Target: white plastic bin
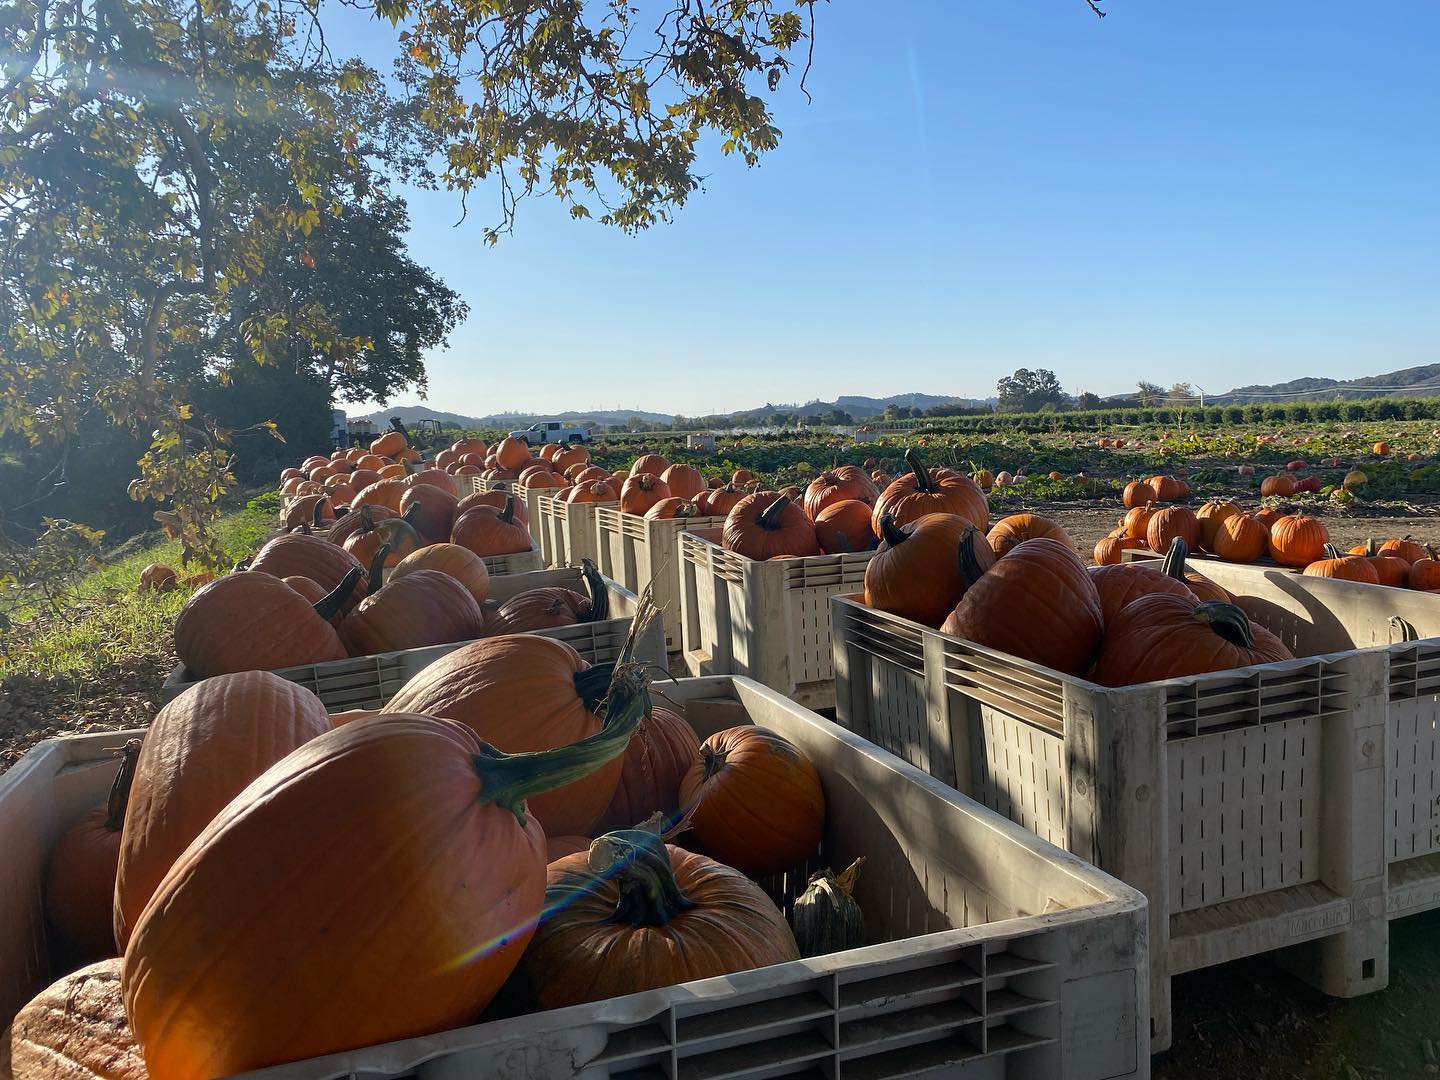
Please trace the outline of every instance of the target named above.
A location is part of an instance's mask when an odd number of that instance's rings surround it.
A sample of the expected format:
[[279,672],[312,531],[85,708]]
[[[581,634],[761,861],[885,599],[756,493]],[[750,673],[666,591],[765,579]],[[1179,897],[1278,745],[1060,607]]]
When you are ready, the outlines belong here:
[[835,698],[830,599],[863,589],[864,574],[872,552],[756,561],[723,549],[718,542],[718,529],[681,536],[681,629],[685,664],[692,675],[732,674],[750,677],[812,708],[832,708]]
[[1117,689],[1100,687],[863,606],[855,596],[834,601],[838,721],[1145,892],[1150,899],[1155,1049],[1169,1046],[1169,980],[1172,975],[1295,944],[1284,961],[1327,994],[1349,997],[1384,988],[1388,978],[1388,918],[1440,906],[1440,640],[1396,643],[1392,615],[1408,619],[1422,635],[1440,635],[1440,596],[1206,561],[1193,568],[1230,590],[1250,616],[1280,635],[1300,657],[1295,661]]
[[594,510],[598,506],[613,508],[619,504],[613,501],[598,503],[572,503],[558,499],[553,495],[542,494],[537,502],[542,559],[547,566],[579,565],[586,557],[601,566]]

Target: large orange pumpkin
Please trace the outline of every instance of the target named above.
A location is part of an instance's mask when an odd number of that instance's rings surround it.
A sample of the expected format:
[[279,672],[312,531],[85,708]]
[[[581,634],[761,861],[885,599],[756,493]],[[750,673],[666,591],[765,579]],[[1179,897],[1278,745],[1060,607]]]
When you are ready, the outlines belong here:
[[1179,538],[1183,539],[1188,550],[1198,550],[1200,542],[1200,526],[1195,514],[1186,507],[1171,506],[1156,510],[1150,518],[1146,528],[1147,545],[1155,552],[1168,552],[1174,539]]
[[437,543],[447,540],[450,535],[458,499],[452,492],[427,484],[410,487],[402,496],[399,506],[401,514],[411,520],[415,528],[428,543]]
[[997,557],[1002,557],[1024,541],[1041,537],[1048,537],[1073,548],[1074,542],[1065,530],[1052,520],[1041,515],[1030,513],[1022,513],[1007,516],[996,523],[989,533],[987,538]]
[[124,950],[141,912],[178,857],[225,805],[254,779],[293,750],[332,727],[324,706],[311,691],[268,672],[246,672],[219,676],[196,683],[162,708],[147,732],[138,759],[126,815],[113,894],[114,941]]
[[456,519],[468,511],[478,506],[490,506],[497,510],[505,510],[508,504],[513,519],[529,527],[528,508],[524,500],[515,500],[510,492],[499,490],[474,492],[462,498],[456,507]]
[[1440,590],[1440,561],[1434,548],[1426,547],[1427,557],[1415,560],[1409,568],[1408,583],[1410,588],[1422,591],[1433,591]]
[[1124,534],[1127,538],[1145,541],[1147,536],[1148,525],[1156,510],[1153,504],[1147,504],[1143,506],[1138,506],[1127,511],[1122,522]]
[[656,473],[632,473],[624,482],[619,495],[620,510],[625,513],[644,515],[657,503],[671,496],[671,491]]
[[484,619],[478,603],[467,587],[449,575],[433,570],[418,570],[392,580],[364,600],[340,625],[340,637],[352,657],[472,640],[484,633]]
[[518,470],[531,462],[530,448],[524,440],[515,438],[507,437],[496,446],[494,452],[499,468],[507,470]]
[[692,500],[698,495],[708,489],[708,485],[699,470],[690,465],[677,463],[670,466],[660,474],[660,479],[667,487],[672,497],[676,497],[686,500]]
[[1280,564],[1293,567],[1303,567],[1323,557],[1325,545],[1329,543],[1328,531],[1320,521],[1303,513],[1278,518],[1270,527],[1269,545],[1272,557]]
[[[367,518],[378,523],[380,513],[370,508],[362,512],[346,515],[336,526],[328,538],[299,534],[279,536],[265,543],[250,561],[249,571],[268,574],[278,578],[297,576],[309,578],[328,592],[338,586],[352,570],[365,569],[365,564],[340,546],[349,535],[363,526]],[[347,613],[365,596],[365,584],[362,580],[353,596],[341,608]],[[344,534],[336,538],[336,531],[344,529]]]
[[174,631],[176,650],[182,664],[196,677],[205,678],[238,671],[271,670],[346,658],[347,654],[329,620],[365,575],[356,567],[321,604],[313,606],[279,578],[254,570],[229,574],[196,591],[181,610]]
[[814,763],[796,746],[778,734],[757,726],[738,726],[708,737],[680,786],[680,806],[689,813],[692,832],[703,851],[753,877],[790,870],[818,852],[825,818],[825,797]]
[[670,467],[671,462],[659,454],[644,454],[636,459],[632,464],[629,471],[631,477],[647,473],[659,478]]
[[1138,598],[1126,606],[1107,629],[1102,650],[1089,679],[1104,686],[1124,686],[1275,662],[1293,658],[1289,650],[1267,629],[1251,623],[1238,606],[1214,601],[1198,603],[1177,595],[1157,594]]
[[1369,559],[1363,556],[1342,554],[1332,545],[1326,545],[1324,557],[1309,564],[1303,570],[1303,575],[1333,578],[1371,584],[1380,584],[1379,576],[1375,567]]
[[871,506],[860,500],[843,500],[828,503],[814,519],[816,537],[822,551],[827,554],[839,554],[872,550],[878,544],[870,522]]
[[1399,558],[1411,563],[1428,558],[1426,546],[1415,541],[1408,535],[1403,538],[1385,540],[1379,546],[1377,554]]
[[534,545],[527,526],[517,519],[515,498],[507,495],[504,508],[499,510],[490,505],[475,505],[457,517],[452,529],[451,542],[466,548],[483,557],[489,557],[530,551]]
[[1295,487],[1297,482],[1293,476],[1288,473],[1282,473],[1262,479],[1260,490],[1262,497],[1274,496],[1287,498],[1295,493]]
[[392,430],[384,433],[370,444],[370,452],[376,456],[385,457],[394,457],[407,448],[408,444],[404,435],[397,430]]
[[822,554],[813,523],[806,516],[801,508],[785,495],[777,495],[773,492],[757,492],[743,498],[729,513],[722,528],[721,547],[751,559],[764,560],[784,556],[807,556]]
[[1213,553],[1216,535],[1221,524],[1226,518],[1243,512],[1241,506],[1230,500],[1212,499],[1206,501],[1195,514],[1200,528],[1199,544],[1201,549]]
[[1089,572],[1099,597],[1104,625],[1108,627],[1131,601],[1141,596],[1159,594],[1173,594],[1198,602],[1196,596],[1184,580],[1155,567],[1150,561],[1139,561],[1092,568]]
[[1133,481],[1127,483],[1123,491],[1122,501],[1126,510],[1145,506],[1158,500],[1159,496],[1147,481]]
[[818,520],[820,513],[827,507],[833,504],[846,501],[859,501],[871,506],[879,496],[879,492],[870,477],[856,466],[845,465],[820,473],[807,487],[804,494],[804,511],[813,520]]
[[1099,595],[1084,565],[1072,548],[1047,537],[1022,542],[985,572],[968,590],[941,627],[941,631],[1074,675],[1085,674],[1098,651],[1103,625]]
[[604,835],[586,850],[565,857],[548,866],[545,905],[547,913],[524,957],[521,969],[540,1009],[559,1008],[787,962],[800,958],[795,939],[783,915],[761,888],[736,869],[663,842],[649,830],[631,829]]
[[17,1013],[0,1039],[0,1076],[8,1080],[148,1080],[143,1058],[125,1016],[121,983],[122,960],[114,956],[66,975],[37,995]]
[[903,525],[928,513],[951,513],[961,516],[983,531],[989,526],[988,504],[984,494],[971,479],[949,470],[927,470],[916,452],[912,448],[904,455],[911,472],[894,480],[876,500],[872,516],[872,528],[879,538],[881,519],[889,513],[898,525]]
[[1212,552],[1224,560],[1238,562],[1251,562],[1262,557],[1268,552],[1269,528],[1252,514],[1238,513],[1225,517],[1216,528],[1212,543]]
[[1189,486],[1187,482],[1173,476],[1163,475],[1158,475],[1148,479],[1147,484],[1155,493],[1156,501],[1169,502],[1185,499],[1189,496]]
[[952,514],[928,514],[901,527],[887,516],[882,523],[882,542],[866,566],[864,582],[865,604],[935,628],[940,625],[972,584],[996,561],[993,550],[979,530],[964,519]]
[[582,444],[570,444],[557,449],[552,459],[552,465],[555,470],[563,473],[573,465],[584,465],[590,461],[590,451]]
[[418,570],[433,570],[446,574],[461,583],[479,603],[483,603],[489,596],[490,575],[482,558],[467,548],[451,543],[436,543],[416,550],[402,559],[389,576],[392,582]]
[[[545,880],[545,834],[525,801],[621,755],[647,700],[642,676],[627,672],[609,693],[609,725],[598,738],[526,759],[506,758],[458,722],[421,716],[385,715],[356,719],[314,739],[276,764],[227,805],[181,857],[141,916],[124,959],[125,1007],[153,1077],[220,1076],[449,1029],[472,1022],[510,975],[542,911]],[[533,699],[525,705],[525,720],[541,726],[547,719]]]
[[597,834],[637,826],[658,812],[673,821],[680,807],[680,786],[693,762],[699,758],[701,741],[683,715],[657,705],[637,729],[626,751],[615,792],[595,828]]

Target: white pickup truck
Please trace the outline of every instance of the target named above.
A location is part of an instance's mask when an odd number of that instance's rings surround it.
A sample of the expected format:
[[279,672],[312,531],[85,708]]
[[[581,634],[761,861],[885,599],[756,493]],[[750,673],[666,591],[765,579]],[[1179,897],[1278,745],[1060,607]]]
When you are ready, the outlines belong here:
[[510,437],[523,440],[532,445],[548,443],[587,443],[592,440],[591,428],[570,426],[560,421],[538,422],[528,428],[509,432]]

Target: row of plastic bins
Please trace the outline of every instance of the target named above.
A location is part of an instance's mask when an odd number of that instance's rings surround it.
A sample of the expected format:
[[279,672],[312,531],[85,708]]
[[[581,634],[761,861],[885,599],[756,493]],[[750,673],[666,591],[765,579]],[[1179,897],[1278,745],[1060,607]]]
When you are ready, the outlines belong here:
[[[855,894],[865,913],[867,945],[857,949],[559,1010],[530,1014],[252,1073],[270,1080],[485,1077],[532,1078],[828,1076],[832,1078],[950,1076],[1020,1080],[1102,1080],[1149,1076],[1145,900],[1139,893],[950,789],[897,758],[752,681],[712,678],[666,683],[665,696],[680,706],[701,737],[736,724],[759,723],[798,745],[816,765],[826,793],[827,813],[823,844],[806,865],[762,884],[786,911],[813,870],[866,857]],[[61,738],[42,743],[0,779],[0,848],[6,852],[0,901],[0,1021],[58,974],[48,966],[41,888],[48,852],[71,821],[104,797],[117,764],[110,752],[129,732]]]
[[[377,708],[386,702],[420,670],[467,643],[459,642],[416,649],[382,653],[278,670],[275,674],[304,686],[316,694],[331,712]],[[636,594],[607,578],[609,619],[542,630],[533,633],[567,642],[590,664],[606,663],[619,658],[640,603]],[[586,588],[578,566],[491,577],[489,598],[501,602],[534,588],[562,587],[584,592]],[[634,660],[664,666],[665,653],[658,620],[642,632],[633,650]],[[176,666],[161,688],[161,700],[170,701],[198,680],[183,666]]]
[[1440,596],[1206,561],[1193,568],[1232,592],[1250,617],[1282,636],[1299,660],[1116,689],[1053,671],[863,606],[858,596],[833,601],[838,722],[1049,840],[1139,888],[1149,899],[1154,1049],[1170,1045],[1170,976],[1286,946],[1285,963],[1326,993],[1346,998],[1384,988],[1388,978],[1388,920],[1440,905],[1440,640],[1399,642],[1393,615],[1407,619],[1424,638],[1440,636]]
[[536,516],[532,519],[539,533],[538,540],[544,565],[551,567],[580,564],[587,558],[601,566],[594,509],[598,506],[610,508],[618,506],[616,500],[600,503],[572,503],[556,497],[553,493],[542,493],[537,500]]

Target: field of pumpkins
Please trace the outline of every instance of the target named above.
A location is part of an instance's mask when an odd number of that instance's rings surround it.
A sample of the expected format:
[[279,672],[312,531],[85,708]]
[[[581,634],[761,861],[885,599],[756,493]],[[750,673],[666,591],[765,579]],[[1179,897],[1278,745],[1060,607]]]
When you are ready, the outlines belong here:
[[[475,1075],[580,1076],[584,1060],[616,1077],[689,1060],[705,1074],[770,1075],[833,1056],[881,1076],[1007,1054],[1017,1078],[1049,1076],[1100,1031],[1128,1047],[1129,1076],[1149,1076],[1148,1054],[1171,1041],[1168,943],[1145,966],[1145,902],[1169,865],[1142,879],[1036,820],[1033,765],[1007,776],[991,738],[1061,739],[1055,761],[1083,761],[1054,702],[1071,690],[1119,694],[1161,683],[1215,694],[1227,739],[1344,714],[1319,673],[1318,712],[1287,711],[1315,656],[1340,665],[1376,639],[1424,657],[1440,621],[1440,556],[1406,524],[1341,551],[1330,533],[1395,453],[1378,440],[1367,458],[1274,461],[1269,440],[1243,465],[1172,434],[972,441],[939,435],[863,445],[745,440],[705,455],[656,439],[564,446],[467,437],[427,457],[391,431],[366,446],[310,457],[281,473],[274,535],[213,581],[154,564],[137,582],[140,593],[186,590],[174,631],[177,690],[148,729],[86,748],[91,798],[24,795],[51,816],[48,841],[30,854],[35,910],[0,948],[16,964],[0,1077],[208,1078],[292,1064],[280,1077],[354,1075],[370,1047],[476,1031],[464,1045],[544,1046],[569,1024],[590,1032],[602,1013],[549,1014],[707,979],[714,1015],[678,1013],[648,1050],[658,997],[620,1037],[554,1058],[488,1056]],[[573,560],[569,588],[495,561],[541,551],[530,495],[549,513],[562,506],[613,510],[627,521],[672,522],[682,542],[646,581],[612,579],[607,547]],[[807,1056],[768,1034],[766,1024],[809,1023],[766,1004],[822,972],[839,981],[820,1012],[843,1040]],[[315,687],[329,666],[423,651],[423,665],[361,707],[337,709]],[[947,703],[969,697],[969,719],[923,715],[882,731],[890,699],[928,685],[926,665],[948,648]],[[0,783],[0,836],[24,785],[56,785],[83,760],[63,740],[42,744]],[[1062,1027],[1055,1009],[1070,963],[1117,971],[1079,1028]],[[625,644],[606,660],[586,655],[554,631],[613,623]],[[817,657],[829,697],[796,703],[800,655]],[[687,626],[672,653],[643,654],[642,635],[668,618]],[[944,933],[967,974],[939,977],[921,958]],[[970,724],[977,756],[942,757],[936,732]],[[1043,935],[1082,934],[1112,919],[1095,956]],[[1294,620],[1305,605],[1332,605],[1327,641]],[[1286,687],[1234,705],[1233,678]],[[1158,801],[1156,834],[1193,811]],[[1321,939],[1256,936],[1252,953]],[[893,673],[850,684],[858,656]],[[964,1018],[938,1022],[935,1002],[964,1003]],[[1317,986],[1345,997],[1362,990],[1320,975]],[[713,625],[728,617],[738,638],[721,648]],[[393,1054],[380,1075],[415,1075]],[[777,594],[742,594],[753,574]],[[1200,709],[1188,737],[1211,737]]]

